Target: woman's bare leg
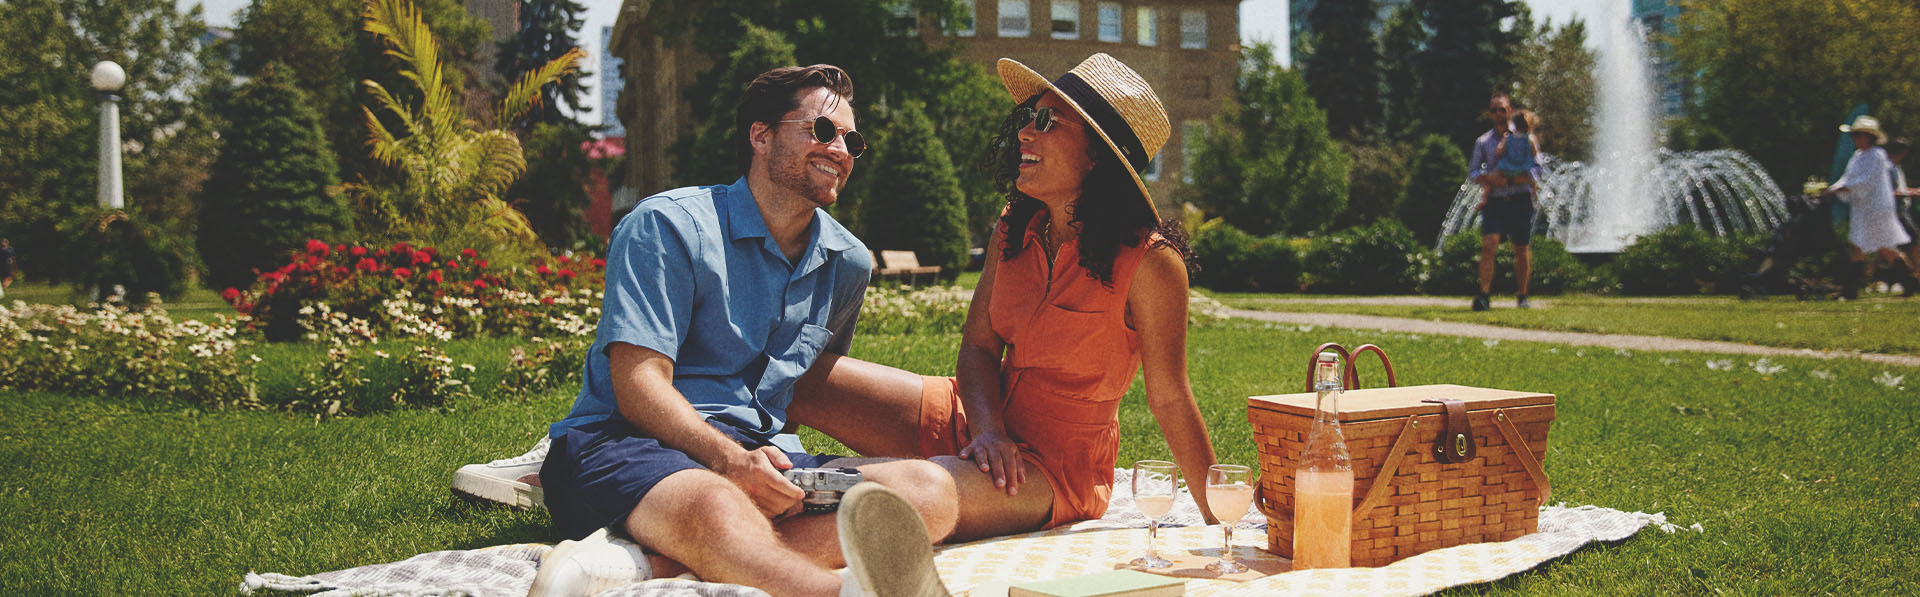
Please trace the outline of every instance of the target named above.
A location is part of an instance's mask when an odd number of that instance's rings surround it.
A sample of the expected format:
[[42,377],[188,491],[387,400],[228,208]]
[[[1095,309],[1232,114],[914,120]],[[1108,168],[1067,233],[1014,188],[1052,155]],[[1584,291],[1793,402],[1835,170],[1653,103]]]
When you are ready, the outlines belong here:
[[900,369],[834,354],[824,354],[796,384],[795,396],[787,410],[791,421],[820,431],[865,456],[910,458],[918,456],[923,379],[920,375]]

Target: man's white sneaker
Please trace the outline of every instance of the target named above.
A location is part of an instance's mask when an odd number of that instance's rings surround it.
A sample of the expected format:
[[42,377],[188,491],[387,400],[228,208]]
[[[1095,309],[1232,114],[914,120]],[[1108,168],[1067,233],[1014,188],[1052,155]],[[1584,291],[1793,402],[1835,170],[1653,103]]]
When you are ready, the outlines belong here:
[[640,546],[633,542],[615,535],[604,527],[580,541],[563,541],[543,558],[529,593],[529,597],[560,597],[587,596],[648,579],[651,571],[646,555]]
[[492,461],[484,464],[471,464],[460,467],[454,474],[451,486],[454,491],[482,499],[522,508],[544,508],[544,498],[539,475],[550,446],[550,439],[543,436],[531,450],[517,457]]
[[923,520],[911,504],[890,489],[876,483],[864,482],[853,487],[844,496],[837,515],[837,526],[842,552],[847,564],[846,578],[858,588],[843,586],[842,596],[855,594],[885,597],[949,597],[949,593],[938,575],[929,538]]

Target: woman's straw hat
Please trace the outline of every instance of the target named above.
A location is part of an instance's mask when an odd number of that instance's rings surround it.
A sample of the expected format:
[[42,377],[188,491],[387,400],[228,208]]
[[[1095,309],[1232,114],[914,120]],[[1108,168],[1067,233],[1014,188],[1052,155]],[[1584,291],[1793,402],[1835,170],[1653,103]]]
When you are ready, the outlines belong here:
[[1887,143],[1887,136],[1881,129],[1877,119],[1868,115],[1862,115],[1855,118],[1851,124],[1841,125],[1838,130],[1848,133],[1861,132],[1873,134],[1879,144]]
[[1079,114],[1099,135],[1117,156],[1131,168],[1130,173],[1149,209],[1159,218],[1141,174],[1169,137],[1170,125],[1165,109],[1153,90],[1139,74],[1108,54],[1096,53],[1052,82],[1020,62],[1005,58],[998,60],[997,71],[1007,90],[1017,102],[1045,91],[1053,91]]

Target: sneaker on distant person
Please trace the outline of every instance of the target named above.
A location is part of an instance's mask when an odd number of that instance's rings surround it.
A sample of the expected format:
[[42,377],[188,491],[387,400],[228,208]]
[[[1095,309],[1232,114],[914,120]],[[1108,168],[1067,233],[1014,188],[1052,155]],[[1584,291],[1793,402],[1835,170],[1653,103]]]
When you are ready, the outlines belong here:
[[1527,295],[1518,295],[1516,301],[1517,308],[1522,309],[1530,309],[1531,307],[1529,299]]
[[1477,295],[1473,300],[1471,309],[1474,311],[1487,311],[1491,309],[1490,298],[1488,294],[1483,293]]
[[540,482],[540,472],[549,449],[550,439],[543,436],[531,450],[517,457],[493,461],[483,464],[471,464],[460,467],[454,474],[451,487],[454,491],[481,499],[500,503],[519,508],[544,508],[544,498]]
[[580,541],[563,541],[543,557],[529,592],[529,597],[559,597],[588,596],[649,579],[651,568],[643,548],[603,527]]
[[903,497],[878,483],[864,482],[853,487],[843,496],[836,522],[842,553],[847,565],[841,596],[918,597],[949,597],[949,593],[939,576],[935,566],[931,542],[919,513]]

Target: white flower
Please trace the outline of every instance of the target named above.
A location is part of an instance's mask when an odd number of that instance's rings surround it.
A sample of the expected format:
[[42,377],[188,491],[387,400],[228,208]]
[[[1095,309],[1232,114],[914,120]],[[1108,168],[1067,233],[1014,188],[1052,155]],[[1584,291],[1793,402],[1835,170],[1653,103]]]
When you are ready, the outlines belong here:
[[474,365],[467,363],[461,363],[459,366],[464,370],[468,372],[472,372],[476,371],[476,367]]
[[1904,375],[1896,376],[1888,371],[1883,371],[1872,380],[1890,388],[1901,389],[1901,384],[1904,380]]
[[1487,339],[1483,340],[1482,344],[1488,348],[1492,348],[1497,346],[1500,344],[1500,340],[1496,339]]
[[380,350],[374,350],[372,353],[381,358],[390,358],[390,355],[384,351]]
[[1733,367],[1733,361],[1729,359],[1722,359],[1720,360],[1709,360],[1704,364],[1711,370],[1722,371],[1731,370]]
[[1834,377],[1831,372],[1824,370],[1814,370],[1809,373],[1814,377],[1823,380],[1831,381]]
[[1620,356],[1626,358],[1631,358],[1635,355],[1630,351],[1623,348],[1616,348],[1614,352],[1617,356]]
[[1757,372],[1763,375],[1771,375],[1787,369],[1782,365],[1774,364],[1764,357],[1751,363],[1752,368]]
[[1680,362],[1679,359],[1674,358],[1670,357],[1663,357],[1659,360],[1661,364],[1667,366],[1671,366]]

